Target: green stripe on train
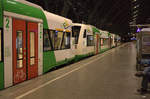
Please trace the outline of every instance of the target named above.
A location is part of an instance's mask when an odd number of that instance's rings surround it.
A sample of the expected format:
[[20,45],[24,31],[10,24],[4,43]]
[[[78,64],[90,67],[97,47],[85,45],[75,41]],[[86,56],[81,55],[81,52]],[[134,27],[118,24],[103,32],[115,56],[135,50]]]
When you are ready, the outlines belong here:
[[70,58],[60,61],[56,62],[56,67],[64,64],[70,63],[74,61],[75,57],[71,58]]
[[4,63],[2,62],[0,62],[0,90],[4,88]]
[[89,56],[95,55],[94,54],[94,52],[91,52],[87,54],[77,55],[75,57],[75,62],[76,62]]
[[98,28],[97,28],[93,26],[92,25],[92,29],[94,34],[98,33],[101,34]]
[[4,11],[6,11],[14,13],[23,15],[32,17],[40,19],[44,20],[43,21],[43,23],[44,29],[48,29],[48,25],[46,17],[44,13],[40,8],[36,8],[22,3],[18,2],[14,0],[4,0],[3,3],[4,7]]
[[75,57],[64,60],[56,62],[56,59],[53,51],[49,51],[42,53],[44,54],[43,57],[44,55],[43,60],[44,64],[43,65],[43,72],[45,73],[49,71],[51,69],[55,67],[57,67],[61,65],[73,62],[73,61]]
[[49,71],[50,69],[54,67],[56,63],[56,59],[54,53],[54,51],[46,51],[48,52],[43,52],[43,73],[45,73]]
[[103,48],[105,49],[101,49],[99,53],[104,53],[104,52],[109,50],[111,48]]

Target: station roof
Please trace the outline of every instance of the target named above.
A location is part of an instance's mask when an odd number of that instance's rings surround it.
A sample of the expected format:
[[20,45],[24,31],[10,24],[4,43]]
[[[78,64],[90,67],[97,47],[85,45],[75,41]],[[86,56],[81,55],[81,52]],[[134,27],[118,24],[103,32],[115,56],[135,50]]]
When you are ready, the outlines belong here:
[[83,23],[90,24],[104,30],[110,31],[110,32],[122,35],[129,34],[127,33],[136,31],[136,27],[130,27],[130,25],[137,24],[149,24],[150,22],[150,15],[149,11],[150,7],[150,0],[26,0],[32,2],[41,6],[46,10],[51,12],[68,18],[72,20],[76,23]]

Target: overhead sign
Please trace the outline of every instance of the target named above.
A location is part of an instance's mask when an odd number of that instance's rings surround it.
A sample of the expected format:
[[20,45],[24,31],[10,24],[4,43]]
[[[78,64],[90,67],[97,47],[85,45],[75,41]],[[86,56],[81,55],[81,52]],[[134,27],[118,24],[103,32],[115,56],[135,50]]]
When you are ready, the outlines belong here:
[[137,32],[140,32],[142,30],[139,28],[138,27]]

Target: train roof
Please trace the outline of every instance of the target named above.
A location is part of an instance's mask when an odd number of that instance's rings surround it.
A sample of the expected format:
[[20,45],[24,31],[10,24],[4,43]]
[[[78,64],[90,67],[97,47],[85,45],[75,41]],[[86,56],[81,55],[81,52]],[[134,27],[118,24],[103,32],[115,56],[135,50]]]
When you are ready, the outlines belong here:
[[90,25],[92,26],[92,29],[94,33],[95,35],[95,33],[99,33],[100,35],[100,30],[94,26]]
[[150,31],[150,28],[144,28],[140,31]]
[[101,38],[108,38],[108,32],[106,31],[100,30],[101,34]]
[[73,26],[87,26],[92,27],[92,25],[80,23],[73,23]]
[[73,26],[81,26],[91,28],[92,31],[93,26],[88,24],[77,23],[73,23]]
[[24,0],[5,0],[1,3],[4,3],[2,4],[6,6],[3,6],[4,14],[5,16],[7,13],[7,16],[12,16],[13,14],[13,17],[18,17],[16,16],[20,15],[26,16],[38,19],[42,19],[43,21],[44,28],[48,28],[48,26],[46,18],[43,12],[43,9],[41,7],[37,5]]
[[80,23],[73,23],[73,26],[82,26],[82,24]]
[[45,13],[48,23],[49,30],[50,29],[55,30],[59,29],[66,30],[71,30],[72,22],[72,20],[66,18],[52,13],[45,11],[43,12]]

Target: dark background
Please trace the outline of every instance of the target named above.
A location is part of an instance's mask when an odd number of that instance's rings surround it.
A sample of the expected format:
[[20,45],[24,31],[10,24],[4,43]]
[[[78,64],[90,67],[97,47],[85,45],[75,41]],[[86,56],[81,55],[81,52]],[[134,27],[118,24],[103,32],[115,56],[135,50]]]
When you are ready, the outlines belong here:
[[150,22],[150,0],[26,0],[39,5],[43,7],[43,9],[48,11],[52,13],[58,14],[58,15],[66,17],[72,20],[73,20],[74,23],[84,23],[93,25],[97,27],[98,28],[109,31],[113,33],[118,34],[122,36],[128,36],[130,32],[135,33],[137,28],[138,27],[130,27],[130,25],[137,24],[149,24]]

